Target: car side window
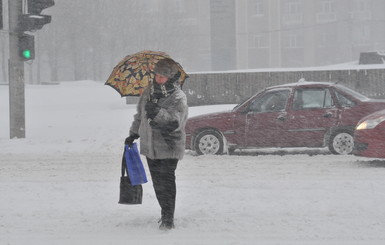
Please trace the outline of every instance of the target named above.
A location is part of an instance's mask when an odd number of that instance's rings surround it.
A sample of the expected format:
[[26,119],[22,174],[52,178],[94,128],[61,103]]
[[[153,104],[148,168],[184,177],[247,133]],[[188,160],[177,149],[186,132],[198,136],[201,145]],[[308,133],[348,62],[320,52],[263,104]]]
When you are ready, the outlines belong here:
[[325,88],[306,88],[304,89],[296,89],[293,100],[293,110],[310,109],[330,108],[334,105],[332,97],[330,92],[329,89]]
[[291,90],[282,90],[278,91],[275,91],[269,92],[263,95],[262,97],[258,98],[252,102],[249,108],[249,111],[258,112],[272,112],[281,111],[285,109],[288,99],[290,91]]
[[335,91],[337,99],[339,103],[342,107],[351,107],[355,105],[356,103],[345,96],[337,91]]

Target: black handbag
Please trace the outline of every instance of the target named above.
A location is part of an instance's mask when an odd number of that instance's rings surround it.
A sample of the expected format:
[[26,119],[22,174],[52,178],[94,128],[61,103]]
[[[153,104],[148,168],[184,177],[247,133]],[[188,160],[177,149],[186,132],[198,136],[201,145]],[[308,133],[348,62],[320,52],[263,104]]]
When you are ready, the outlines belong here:
[[142,202],[143,190],[142,185],[134,185],[136,186],[131,185],[131,182],[129,176],[128,178],[127,169],[125,158],[123,153],[121,172],[120,183],[120,189],[119,204],[142,204]]

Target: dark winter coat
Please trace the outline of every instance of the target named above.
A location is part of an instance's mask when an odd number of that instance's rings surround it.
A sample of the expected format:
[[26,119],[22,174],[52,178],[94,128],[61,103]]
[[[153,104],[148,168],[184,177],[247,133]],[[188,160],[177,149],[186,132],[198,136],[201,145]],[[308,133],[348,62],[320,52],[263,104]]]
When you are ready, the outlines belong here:
[[143,93],[140,98],[137,107],[137,114],[134,115],[134,121],[130,129],[130,135],[135,134],[140,135],[140,153],[151,159],[182,159],[185,151],[185,125],[188,113],[187,99],[185,94],[178,86],[172,94],[171,94],[166,97],[160,98],[157,102],[160,107],[159,111],[152,121],[147,118],[145,109],[145,105],[149,100],[151,92],[150,85]]

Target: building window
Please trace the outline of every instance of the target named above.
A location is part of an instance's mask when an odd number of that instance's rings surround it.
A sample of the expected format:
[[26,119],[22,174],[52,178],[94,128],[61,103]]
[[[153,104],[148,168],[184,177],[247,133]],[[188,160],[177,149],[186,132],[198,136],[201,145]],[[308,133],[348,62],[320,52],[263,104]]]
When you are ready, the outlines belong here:
[[183,18],[185,19],[181,19],[179,23],[182,26],[198,26],[198,19],[196,18]]
[[355,26],[353,30],[353,41],[354,45],[359,46],[369,45],[370,44],[371,34],[370,26],[366,25],[362,25],[360,26]]
[[354,0],[353,2],[353,6],[352,10],[350,14],[352,19],[366,20],[371,19],[371,14],[372,16],[370,4],[372,2],[368,0]]
[[321,23],[328,22],[336,21],[336,15],[334,3],[334,0],[321,0],[318,7],[319,11],[317,14],[316,19],[317,17],[317,22]]
[[330,47],[330,40],[331,40],[329,36],[325,33],[321,33],[319,34],[318,43],[318,47],[322,48],[323,47]]
[[284,7],[283,24],[289,25],[294,24],[301,24],[303,19],[302,3],[301,0],[289,0],[285,3]]
[[174,3],[176,12],[181,13],[185,13],[186,11],[185,4],[183,0],[175,0]]
[[285,47],[288,48],[302,48],[303,46],[303,39],[301,35],[293,34],[289,35],[287,35],[285,39]]
[[259,35],[252,35],[251,38],[252,38],[251,40],[250,47],[253,48],[269,48],[269,41],[267,36],[265,35],[261,35],[257,34]]
[[263,16],[265,14],[264,1],[265,0],[255,0],[253,1],[252,2],[252,10],[251,8],[252,13],[250,13],[254,16]]

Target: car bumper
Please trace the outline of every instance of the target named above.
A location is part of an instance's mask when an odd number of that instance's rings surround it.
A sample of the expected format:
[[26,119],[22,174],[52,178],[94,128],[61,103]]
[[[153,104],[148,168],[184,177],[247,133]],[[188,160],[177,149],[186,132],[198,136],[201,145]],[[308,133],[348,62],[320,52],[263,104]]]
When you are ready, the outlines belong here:
[[359,130],[355,132],[355,146],[353,152],[354,155],[366,157],[381,158],[385,158],[385,131],[371,130]]

